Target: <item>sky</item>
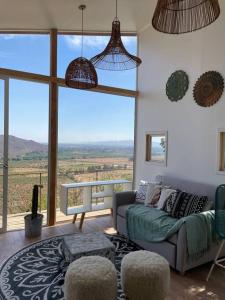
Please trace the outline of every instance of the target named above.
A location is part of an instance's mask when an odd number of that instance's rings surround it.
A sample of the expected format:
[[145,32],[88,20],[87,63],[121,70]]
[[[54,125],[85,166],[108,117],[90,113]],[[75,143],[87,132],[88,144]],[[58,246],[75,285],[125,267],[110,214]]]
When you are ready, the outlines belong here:
[[[134,99],[60,87],[59,90],[59,130],[58,135],[60,143],[77,143],[101,141],[126,140],[133,140],[134,134],[134,110],[135,104]],[[48,85],[10,79],[9,108],[9,133],[18,137],[45,143],[48,141]],[[49,57],[50,50],[49,45],[49,37],[44,35],[16,35],[0,34],[0,67],[48,75],[50,62]],[[58,77],[64,78],[67,67],[70,61],[80,56],[81,50],[81,36],[66,36],[60,35],[58,39]],[[98,74],[99,84],[112,86],[135,90],[136,86],[136,69],[132,70],[119,72],[105,71],[97,70]],[[110,37],[96,36],[84,36],[84,56],[90,58],[103,50]],[[137,42],[135,37],[123,37],[124,45],[132,54],[136,54],[136,44]],[[2,121],[3,109],[2,101],[3,99],[3,84],[0,79],[0,117]],[[0,135],[3,131],[3,125],[0,121]]]

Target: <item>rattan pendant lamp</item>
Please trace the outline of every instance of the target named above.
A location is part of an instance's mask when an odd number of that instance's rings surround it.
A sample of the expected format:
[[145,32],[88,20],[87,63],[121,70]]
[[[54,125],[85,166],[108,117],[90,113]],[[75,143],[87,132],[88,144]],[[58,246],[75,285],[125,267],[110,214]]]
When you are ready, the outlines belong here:
[[112,24],[112,28],[111,37],[109,42],[104,51],[97,55],[92,58],[91,60],[95,67],[99,69],[114,71],[121,71],[131,69],[138,67],[142,63],[141,59],[129,53],[124,46],[121,37],[120,26],[120,22],[117,16],[117,0],[116,1],[116,16]]
[[81,53],[81,57],[79,57],[72,61],[69,65],[66,71],[65,78],[65,82],[68,87],[79,89],[90,89],[95,88],[98,84],[98,79],[96,71],[91,61],[84,57],[83,56],[83,12],[86,7],[85,5],[80,5],[79,8],[82,12],[82,34]]
[[215,21],[219,17],[220,13],[220,8],[218,0],[158,0],[152,21],[153,27],[158,31],[170,34],[178,34],[190,32],[200,29],[207,26]]

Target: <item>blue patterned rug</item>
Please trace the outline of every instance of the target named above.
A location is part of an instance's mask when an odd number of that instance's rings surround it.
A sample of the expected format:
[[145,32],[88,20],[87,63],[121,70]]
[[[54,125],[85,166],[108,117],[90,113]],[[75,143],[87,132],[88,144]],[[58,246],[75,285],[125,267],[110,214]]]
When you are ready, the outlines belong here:
[[[3,265],[0,270],[0,300],[23,300],[27,299],[32,300],[54,300],[64,299],[63,287],[64,281],[64,277],[68,267],[68,264],[65,260],[62,249],[62,236],[58,236],[35,243],[19,251],[8,259]],[[120,275],[120,267],[122,258],[130,252],[141,249],[136,244],[127,241],[127,239],[119,235],[106,235],[115,246],[116,250],[115,257],[115,264],[118,274],[118,295],[117,300],[125,299],[121,286]]]

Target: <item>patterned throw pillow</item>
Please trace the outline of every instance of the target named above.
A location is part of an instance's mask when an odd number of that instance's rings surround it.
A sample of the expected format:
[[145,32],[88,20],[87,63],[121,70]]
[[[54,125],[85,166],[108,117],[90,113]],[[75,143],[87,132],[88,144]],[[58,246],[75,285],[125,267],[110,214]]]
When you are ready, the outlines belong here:
[[199,197],[199,196],[184,192],[180,191],[179,191],[176,196],[170,215],[175,218],[180,218],[193,214],[199,213],[203,211],[209,200],[207,196],[205,196]]
[[135,200],[136,202],[144,204],[146,199],[148,188],[148,182],[142,181],[141,180],[137,191],[136,194]]
[[161,192],[161,194],[159,200],[157,204],[157,208],[159,209],[163,209],[163,207],[168,198],[172,193],[176,193],[176,190],[168,188],[166,188],[164,187]]
[[163,210],[168,213],[170,214],[172,210],[173,206],[177,196],[178,191],[177,190],[173,190],[169,195],[165,201],[164,202],[162,209]]

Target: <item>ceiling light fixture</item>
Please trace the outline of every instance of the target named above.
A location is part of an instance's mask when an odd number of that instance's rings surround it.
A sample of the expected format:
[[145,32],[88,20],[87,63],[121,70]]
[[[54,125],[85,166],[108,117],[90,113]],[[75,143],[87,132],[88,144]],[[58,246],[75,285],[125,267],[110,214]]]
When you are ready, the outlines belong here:
[[152,21],[153,27],[158,31],[171,34],[178,34],[190,32],[200,29],[207,26],[215,21],[219,17],[220,13],[220,8],[218,0],[158,0]]
[[81,48],[81,57],[79,57],[72,61],[69,65],[66,71],[65,78],[65,82],[68,87],[79,89],[90,89],[95,88],[98,84],[98,79],[96,71],[91,61],[84,57],[83,56],[83,12],[86,7],[85,5],[80,5],[79,8],[82,12],[82,27]]
[[109,42],[104,51],[97,55],[92,58],[91,60],[95,67],[99,69],[114,71],[119,71],[131,69],[138,67],[142,63],[141,59],[129,53],[124,46],[121,37],[120,26],[120,22],[117,16],[117,0],[116,1],[116,16],[112,24],[112,28],[111,37]]

